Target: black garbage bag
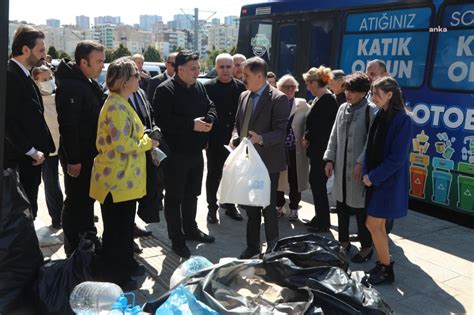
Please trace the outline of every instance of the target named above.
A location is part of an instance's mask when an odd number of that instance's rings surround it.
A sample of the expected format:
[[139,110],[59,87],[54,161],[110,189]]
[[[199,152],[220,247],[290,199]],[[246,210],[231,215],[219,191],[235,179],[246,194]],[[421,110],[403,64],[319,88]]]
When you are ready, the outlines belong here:
[[17,172],[12,169],[3,170],[3,188],[2,205],[0,215],[0,314],[8,314],[16,307],[24,303],[25,292],[29,290],[37,275],[37,273],[44,260],[35,231],[33,223],[33,217],[28,199],[19,182]]
[[369,288],[356,279],[352,279],[349,274],[339,267],[325,266],[301,266],[291,260],[291,258],[279,256],[276,260],[267,254],[264,259],[267,266],[267,270],[282,279],[287,286],[302,287],[308,287],[314,293],[314,305],[320,307],[323,311],[325,315],[332,314],[391,314],[392,310],[383,300],[379,292],[373,288]]
[[94,280],[93,273],[94,257],[95,244],[94,246],[95,234],[89,232],[82,236],[78,247],[70,257],[66,259],[53,261],[41,267],[39,273],[38,280],[35,287],[38,297],[42,304],[42,309],[50,315],[74,314],[69,304],[69,296],[76,285],[82,282]]
[[[181,283],[192,292],[196,298],[220,314],[318,314],[312,306],[314,296],[308,288],[294,288],[285,285],[280,276],[267,272],[267,265],[261,260],[236,260],[217,266],[213,269],[207,269],[197,273]],[[169,292],[155,301],[146,303],[144,307],[144,312],[155,313],[156,309],[165,302],[169,294]]]
[[305,234],[307,235],[292,236],[278,240],[274,245],[270,253],[265,255],[266,259],[271,260],[276,260],[282,257],[288,257],[298,266],[303,267],[326,266],[334,266],[347,270],[349,264],[346,255],[341,251],[339,242],[316,234]]

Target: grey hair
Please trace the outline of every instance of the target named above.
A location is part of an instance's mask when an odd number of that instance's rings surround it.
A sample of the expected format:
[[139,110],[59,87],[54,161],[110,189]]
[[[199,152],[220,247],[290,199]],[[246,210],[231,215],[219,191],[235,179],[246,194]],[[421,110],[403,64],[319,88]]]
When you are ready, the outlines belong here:
[[298,92],[299,90],[299,84],[297,80],[291,75],[290,74],[286,74],[280,78],[276,84],[277,84],[277,87],[280,91],[280,89],[286,82],[291,81],[296,85],[296,90],[294,91]]

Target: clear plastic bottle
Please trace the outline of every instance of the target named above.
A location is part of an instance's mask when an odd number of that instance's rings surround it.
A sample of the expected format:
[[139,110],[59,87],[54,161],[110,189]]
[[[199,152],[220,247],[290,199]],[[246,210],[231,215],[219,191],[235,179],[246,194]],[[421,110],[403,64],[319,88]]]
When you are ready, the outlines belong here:
[[79,284],[75,287],[70,296],[70,305],[73,311],[77,314],[97,314],[102,311],[106,311],[111,310],[112,305],[114,304],[123,292],[121,288],[115,284],[106,282],[92,282],[88,281]]

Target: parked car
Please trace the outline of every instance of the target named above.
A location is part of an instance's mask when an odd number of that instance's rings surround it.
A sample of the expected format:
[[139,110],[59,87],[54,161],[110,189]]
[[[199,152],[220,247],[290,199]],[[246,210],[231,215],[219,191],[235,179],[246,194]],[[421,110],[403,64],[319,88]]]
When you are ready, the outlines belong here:
[[[161,66],[159,62],[144,62],[144,64],[143,68],[149,72],[151,77],[153,77],[157,75],[162,73]],[[104,64],[104,68],[101,73],[97,80],[98,83],[104,86],[105,85],[105,81],[107,70],[109,63],[105,63],[107,64]]]

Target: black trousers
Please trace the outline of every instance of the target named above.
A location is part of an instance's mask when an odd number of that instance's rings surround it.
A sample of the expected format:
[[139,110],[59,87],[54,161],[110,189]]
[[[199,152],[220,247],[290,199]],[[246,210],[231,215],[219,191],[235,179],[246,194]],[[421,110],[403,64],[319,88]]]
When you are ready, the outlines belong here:
[[[301,194],[298,189],[297,165],[296,160],[296,152],[293,148],[293,150],[287,150],[288,164],[288,170],[289,192],[289,201],[290,199],[289,208],[292,210],[297,210],[299,206],[299,202],[301,201]],[[277,194],[277,198],[276,207],[283,207],[285,204],[284,192],[278,191]]]
[[65,251],[67,255],[71,255],[77,247],[80,239],[79,235],[87,231],[97,232],[94,222],[94,204],[95,200],[89,197],[90,184],[93,159],[82,162],[80,175],[77,177],[72,177],[67,174],[67,166],[61,162],[64,173],[65,196],[62,218]]
[[321,228],[330,228],[329,204],[326,185],[328,179],[326,175],[324,170],[326,162],[319,158],[310,159],[311,166],[309,176],[309,180],[313,196],[314,203],[315,209],[315,214],[317,218],[318,226]]
[[146,223],[160,222],[159,211],[162,206],[161,204],[162,200],[162,188],[159,184],[159,168],[154,165],[151,158],[151,155],[147,151],[146,158],[146,195],[142,198],[138,200],[138,209],[137,213],[140,218]]
[[[223,146],[217,147],[211,147],[206,150],[207,162],[206,192],[208,207],[209,211],[216,212],[219,207],[217,203],[217,196],[216,196],[222,175],[224,163],[230,153]],[[230,209],[235,208],[234,204],[222,204],[222,208]]]
[[33,161],[30,157],[26,157],[17,161],[16,167],[18,171],[19,176],[19,180],[23,187],[30,203],[34,219],[35,217],[36,219],[38,208],[37,202],[39,187],[41,183],[41,173],[42,165],[36,166],[31,165]]
[[279,236],[278,221],[276,206],[276,194],[278,185],[279,173],[270,173],[271,185],[270,205],[265,208],[260,207],[242,206],[241,207],[246,210],[248,218],[247,227],[247,247],[259,250],[260,248],[260,229],[262,212],[265,220],[265,233],[268,246],[271,246],[271,243],[277,240]]
[[133,245],[133,234],[136,204],[136,200],[127,201],[114,203],[110,192],[101,207],[104,230],[102,236],[103,247],[102,250],[102,257],[104,264],[104,269],[103,273],[106,280],[114,282],[119,284],[130,277],[131,273],[136,269],[138,265],[134,258]]
[[43,164],[42,169],[42,178],[44,183],[44,187],[46,203],[48,210],[50,216],[53,224],[61,224],[61,216],[63,205],[63,196],[62,191],[60,186],[58,170],[59,164],[59,160],[57,155],[47,157]]
[[367,248],[372,246],[372,239],[370,233],[367,228],[365,224],[367,216],[367,212],[365,208],[354,208],[350,207],[346,204],[338,201],[337,204],[338,226],[338,233],[340,242],[349,242],[349,229],[350,219],[351,213],[355,213],[357,221],[358,230],[358,234],[361,246]]
[[203,157],[201,152],[189,155],[174,154],[169,158],[168,163],[165,169],[165,191],[166,189],[164,208],[165,218],[167,223],[168,235],[174,245],[182,246],[185,241],[185,234],[189,235],[195,233],[198,228],[195,220],[197,207],[197,197],[201,192],[201,185],[203,174]]

